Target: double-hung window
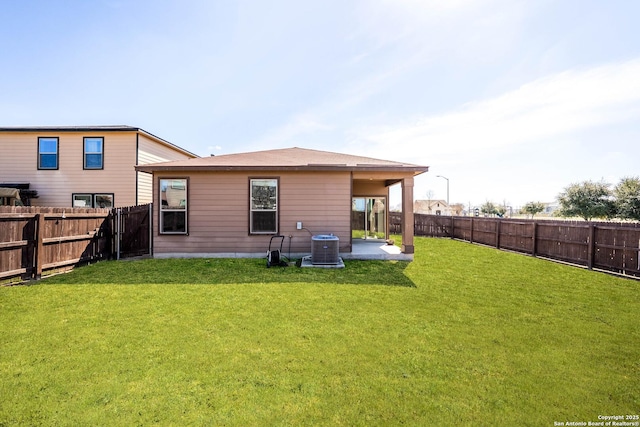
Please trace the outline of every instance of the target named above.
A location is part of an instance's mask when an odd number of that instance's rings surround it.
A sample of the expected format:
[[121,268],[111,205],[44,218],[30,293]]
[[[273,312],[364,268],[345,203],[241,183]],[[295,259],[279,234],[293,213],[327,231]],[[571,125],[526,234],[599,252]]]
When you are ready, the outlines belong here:
[[188,207],[187,194],[187,190],[188,180],[184,178],[179,179],[159,179],[160,205],[159,218],[160,233],[165,234],[187,234],[187,211]]
[[38,169],[49,169],[54,170],[59,168],[59,161],[58,163],[59,155],[59,141],[57,137],[38,137]]
[[104,138],[100,137],[84,137],[84,169],[104,169]]
[[277,204],[278,198],[278,179],[273,179],[250,179],[250,233],[255,234],[277,234],[278,214]]

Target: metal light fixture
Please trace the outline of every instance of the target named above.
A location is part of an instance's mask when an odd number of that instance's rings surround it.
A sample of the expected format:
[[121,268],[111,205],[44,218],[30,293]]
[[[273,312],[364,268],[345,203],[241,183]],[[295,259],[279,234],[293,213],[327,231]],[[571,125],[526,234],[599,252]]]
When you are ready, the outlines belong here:
[[435,176],[441,178],[442,178],[446,180],[447,182],[447,204],[449,207],[449,179],[446,177],[439,175]]

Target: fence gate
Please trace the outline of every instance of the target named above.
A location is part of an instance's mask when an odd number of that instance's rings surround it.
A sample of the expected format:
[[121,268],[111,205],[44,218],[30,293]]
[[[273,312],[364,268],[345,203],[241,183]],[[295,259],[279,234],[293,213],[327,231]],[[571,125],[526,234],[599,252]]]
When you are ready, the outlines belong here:
[[152,204],[120,208],[115,209],[116,231],[116,248],[117,258],[120,258],[145,255],[152,253],[152,228],[151,224],[152,212]]

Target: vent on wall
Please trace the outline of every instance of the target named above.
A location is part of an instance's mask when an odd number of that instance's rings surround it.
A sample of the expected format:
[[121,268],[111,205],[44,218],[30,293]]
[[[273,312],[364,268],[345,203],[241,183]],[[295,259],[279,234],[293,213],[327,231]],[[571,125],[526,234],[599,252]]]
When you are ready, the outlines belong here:
[[312,236],[311,259],[312,264],[337,264],[340,262],[339,253],[339,240],[337,236],[329,235],[316,235]]

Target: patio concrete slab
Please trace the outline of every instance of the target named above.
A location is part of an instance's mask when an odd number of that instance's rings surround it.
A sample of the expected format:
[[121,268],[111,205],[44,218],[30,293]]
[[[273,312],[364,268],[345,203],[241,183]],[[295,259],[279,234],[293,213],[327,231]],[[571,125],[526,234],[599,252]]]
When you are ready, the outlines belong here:
[[383,240],[375,240],[353,239],[352,244],[352,253],[343,253],[339,254],[345,259],[364,260],[388,260],[413,261],[413,254],[408,254],[402,253],[400,248],[395,245],[389,245]]

